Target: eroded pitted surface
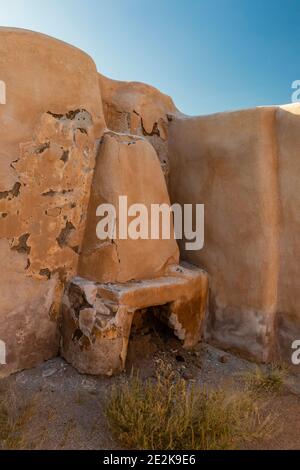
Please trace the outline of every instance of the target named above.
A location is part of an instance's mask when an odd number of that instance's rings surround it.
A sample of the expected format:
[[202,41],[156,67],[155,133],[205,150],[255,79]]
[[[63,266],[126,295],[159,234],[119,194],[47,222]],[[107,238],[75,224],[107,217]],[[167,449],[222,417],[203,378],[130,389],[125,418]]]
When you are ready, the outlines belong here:
[[6,195],[2,196],[0,203],[1,211],[7,215],[0,220],[2,236],[7,239],[12,250],[27,255],[27,274],[37,277],[49,277],[57,271],[63,279],[73,273],[76,266],[85,224],[85,218],[94,163],[95,146],[92,119],[89,113],[83,110],[74,113],[74,117],[60,116],[54,116],[50,113],[44,114],[32,141],[21,145],[21,151],[20,156],[12,165],[18,176],[18,190],[14,189]]
[[81,246],[97,144],[105,126],[96,68],[91,58],[78,49],[46,36],[28,31],[8,28],[0,28],[0,54],[1,80],[5,80],[7,104],[0,106],[0,249],[1,263],[0,286],[1,291],[0,310],[0,340],[6,343],[6,365],[0,365],[0,375],[5,375],[23,368],[31,367],[48,358],[58,354],[58,318],[63,282],[75,273]]
[[128,308],[100,295],[98,285],[85,279],[75,278],[67,287],[63,298],[62,315],[62,354],[78,371],[89,374],[110,376],[123,370],[125,363],[132,319],[134,310]]
[[167,182],[169,177],[168,148],[168,123],[170,114],[179,113],[170,97],[162,93],[154,87],[138,82],[126,82],[113,80],[99,74],[99,80],[103,104],[103,109],[108,128],[119,133],[125,133],[144,136],[149,141],[156,151],[163,171]]
[[[2,259],[10,259],[9,264],[6,268],[17,281],[17,288],[22,290],[22,283],[36,292],[31,298],[26,295],[27,302],[23,300],[21,309],[18,296],[14,297],[15,302],[2,303],[1,313],[9,315],[10,320],[2,321],[1,338],[7,342],[9,363],[14,362],[12,358],[18,355],[18,347],[15,341],[14,329],[17,321],[22,331],[22,338],[19,342],[20,347],[28,341],[27,334],[31,334],[37,343],[43,321],[46,336],[43,344],[36,345],[36,350],[47,350],[46,357],[51,353],[47,346],[53,337],[53,353],[57,353],[58,346],[56,328],[62,290],[64,281],[75,274],[82,242],[91,181],[94,167],[95,139],[92,118],[86,110],[79,110],[60,117],[46,112],[41,119],[32,141],[21,145],[20,157],[12,164],[19,180],[11,191],[2,195],[0,202],[0,211],[7,216],[0,218],[0,232],[6,242],[2,244]],[[22,272],[20,264],[23,265],[23,273],[15,274],[16,264]],[[34,319],[43,305],[45,310],[38,318]],[[29,364],[26,354],[21,366]],[[43,292],[39,307],[36,306],[41,291]],[[32,304],[37,310],[36,314],[31,307],[27,307]],[[26,333],[28,328],[32,329],[31,333]],[[9,283],[13,281],[8,274]],[[43,302],[44,295],[48,300]],[[47,322],[49,330],[47,334]]]
[[[151,204],[164,204],[171,205],[166,185],[156,152],[149,142],[142,137],[116,133],[109,131],[104,134],[97,157],[90,198],[87,222],[82,253],[80,259],[78,272],[80,276],[100,282],[125,282],[135,279],[144,279],[156,277],[163,275],[168,266],[177,263],[179,258],[179,251],[175,238],[163,239],[161,235],[156,239],[151,238],[150,230],[152,226],[151,213]],[[143,204],[147,210],[148,238],[132,239],[127,233],[127,238],[120,235],[120,229],[128,228],[126,222],[122,224],[123,216],[119,214],[120,210],[120,197],[127,197],[127,207],[125,217],[127,217],[128,209],[134,204]],[[96,233],[97,224],[101,220],[96,215],[97,208],[102,204],[111,204],[116,210],[115,218],[116,234],[114,240],[108,233],[106,239],[99,239]],[[170,234],[172,234],[172,221],[170,217]],[[128,216],[128,224],[135,218]]]
[[158,314],[161,320],[167,324],[182,341],[185,348],[192,348],[196,346],[201,338],[202,328],[206,310],[206,303],[208,291],[208,278],[205,272],[188,265],[169,268],[168,274],[160,278],[122,283],[112,283],[104,284],[92,282],[78,277],[71,280],[67,287],[63,298],[62,327],[62,354],[76,369],[83,373],[110,375],[121,372],[125,367],[128,345],[133,317],[136,312],[149,308],[149,315],[155,314],[155,307],[162,307]]

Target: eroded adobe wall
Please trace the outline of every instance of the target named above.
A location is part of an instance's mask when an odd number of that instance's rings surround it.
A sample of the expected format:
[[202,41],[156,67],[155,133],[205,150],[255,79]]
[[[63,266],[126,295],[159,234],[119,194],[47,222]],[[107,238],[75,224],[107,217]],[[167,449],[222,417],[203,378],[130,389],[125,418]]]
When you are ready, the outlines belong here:
[[102,283],[161,276],[168,266],[179,261],[176,241],[119,240],[102,244],[96,237],[96,207],[103,202],[112,202],[118,207],[118,195],[129,195],[129,202],[168,203],[169,199],[161,168],[170,187],[171,202],[205,204],[205,248],[199,252],[187,252],[181,242],[182,257],[209,272],[211,289],[210,308],[205,338],[224,347],[239,351],[261,361],[270,360],[277,355],[289,356],[291,341],[300,338],[300,304],[298,274],[298,241],[300,200],[298,196],[300,110],[298,105],[264,108],[192,118],[180,114],[171,99],[154,88],[140,83],[115,81],[99,75],[92,60],[78,49],[46,36],[22,30],[0,28],[0,77],[7,85],[7,103],[0,106],[0,248],[1,263],[0,284],[0,340],[7,344],[7,366],[0,366],[0,376],[34,365],[57,354],[59,341],[58,316],[64,282],[77,274]]
[[108,128],[116,132],[144,136],[154,148],[159,158],[166,179],[168,182],[169,173],[168,150],[167,139],[168,141],[168,131],[169,115],[179,113],[171,98],[150,85],[137,82],[128,82],[113,80],[99,74],[99,82],[103,103],[103,108]]
[[[179,252],[176,240],[172,236],[173,228],[170,223],[171,239],[163,239],[160,232],[157,239],[151,239],[151,204],[170,204],[166,183],[155,150],[145,138],[108,131],[104,134],[97,157],[89,208],[84,243],[78,270],[80,276],[100,282],[122,282],[163,276],[169,265],[179,263]],[[127,197],[126,204],[128,208],[134,204],[143,204],[147,209],[146,220],[149,224],[145,239],[123,238],[119,231],[120,227],[127,228],[126,222],[121,222],[119,212],[119,196]],[[97,238],[96,229],[99,219],[96,215],[97,206],[106,203],[112,204],[116,211],[115,217],[116,237],[113,241],[110,237],[101,240]],[[129,225],[135,217],[128,217]]]
[[81,248],[94,165],[97,143],[105,126],[96,68],[93,62],[86,54],[71,46],[43,35],[18,29],[0,28],[0,77],[6,83],[7,103],[0,106],[0,237],[1,272],[0,277],[0,339],[7,344],[7,366],[0,366],[0,375],[5,375],[19,369],[32,366],[58,353],[58,342],[57,319],[63,283],[77,271],[78,257]]
[[249,110],[191,118],[175,116],[169,128],[170,188],[172,202],[205,204],[205,246],[203,250],[187,252],[181,243],[181,253],[184,258],[209,271],[211,288],[209,321],[207,327],[207,338],[225,348],[229,347],[262,361],[273,358],[275,346],[274,326],[277,309],[277,291],[279,268],[279,194],[277,164],[276,108],[260,108]]
[[[129,238],[122,240],[119,236],[119,196],[127,196],[128,207],[137,203],[147,206],[149,217],[149,238],[151,227],[151,204],[170,204],[168,192],[163,174],[168,175],[167,148],[168,113],[175,113],[176,109],[171,99],[154,88],[141,83],[121,82],[109,79],[99,74],[99,80],[104,112],[108,129],[100,142],[93,181],[83,248],[80,258],[78,270],[79,275],[98,282],[126,282],[132,280],[151,278],[163,275],[168,266],[179,261],[179,250],[175,240],[161,240],[161,233],[158,240],[144,239],[134,240]],[[111,203],[116,209],[116,225],[117,235],[116,239],[98,240],[96,233],[96,228],[100,218],[96,216],[96,208],[102,203]]]

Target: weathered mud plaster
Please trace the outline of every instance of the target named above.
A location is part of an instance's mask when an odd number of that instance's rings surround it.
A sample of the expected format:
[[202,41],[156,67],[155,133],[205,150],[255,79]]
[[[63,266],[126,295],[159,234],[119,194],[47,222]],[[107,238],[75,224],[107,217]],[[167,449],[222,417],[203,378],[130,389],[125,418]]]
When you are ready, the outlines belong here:
[[299,154],[300,148],[300,104],[293,104],[278,108],[276,114],[276,131],[278,142],[278,176],[280,200],[280,243],[279,247],[280,257],[280,266],[278,288],[278,313],[276,321],[276,330],[278,342],[278,352],[281,357],[290,361],[291,353],[291,345],[293,341],[300,338],[300,255],[299,244],[300,222],[300,195],[299,186],[300,164]]
[[7,364],[0,366],[0,377],[15,371],[32,366],[57,354],[59,341],[57,322],[64,280],[76,274],[79,253],[81,248],[98,139],[105,126],[96,68],[92,60],[84,53],[73,47],[43,35],[22,30],[0,27],[0,65],[1,79],[6,82],[7,104],[0,107],[0,251],[1,260],[0,339],[6,342]]
[[99,81],[103,103],[103,108],[108,128],[119,133],[125,133],[144,136],[149,141],[156,151],[160,161],[166,180],[168,181],[169,175],[169,168],[167,147],[169,115],[179,113],[170,97],[162,93],[154,87],[142,83],[134,82],[126,82],[113,80],[99,74]]
[[235,349],[259,360],[270,360],[274,353],[274,327],[277,308],[277,292],[279,265],[279,205],[277,161],[276,108],[261,108],[194,118],[174,118],[170,126],[169,150],[171,169],[170,189],[172,202],[205,204],[205,247],[202,251],[186,252],[182,249],[182,257],[208,270],[211,282],[210,314],[206,337],[224,347]]
[[222,347],[236,350],[260,361],[267,361],[278,357],[290,360],[292,342],[300,336],[299,257],[298,242],[300,202],[298,176],[300,172],[298,153],[300,146],[300,106],[296,105],[262,108],[195,118],[175,117],[170,125],[169,152],[171,171],[170,189],[172,202],[205,204],[205,248],[199,252],[186,252],[182,246],[181,254],[184,258],[206,269],[210,274],[211,287],[210,312],[206,329],[206,338]]
[[[6,84],[7,104],[0,107],[0,251],[2,262],[0,316],[0,339],[6,343],[7,365],[0,366],[0,376],[34,365],[58,354],[61,297],[65,283],[78,273],[99,282],[126,282],[134,279],[157,278],[164,275],[162,286],[155,286],[162,298],[162,290],[169,288],[167,279],[172,276],[173,289],[177,284],[169,267],[178,264],[179,251],[175,240],[110,240],[102,245],[96,237],[96,208],[102,201],[117,204],[118,195],[128,195],[128,205],[135,203],[170,203],[161,165],[168,174],[168,165],[166,160],[168,115],[177,111],[171,99],[153,88],[142,84],[128,84],[112,81],[99,75],[93,62],[87,55],[73,47],[43,35],[24,30],[0,28],[0,64],[1,78]],[[101,351],[91,353],[94,363],[88,367],[95,372],[122,369],[125,360],[131,321],[131,310],[120,305],[108,315],[107,306],[98,299],[95,305],[83,305],[75,328],[88,338],[98,320],[105,331],[103,315],[115,326],[108,334],[101,335]],[[195,276],[185,274],[184,287],[187,291],[183,296],[173,295],[168,301],[173,308],[169,320],[188,346],[198,340],[205,304],[201,281],[197,295]],[[113,130],[140,134],[136,136],[106,132],[102,140],[106,124],[102,108],[101,89],[108,126]],[[83,370],[86,359],[84,355],[76,360],[79,370]],[[127,127],[120,129],[120,116],[126,116]],[[68,324],[63,323],[64,339],[68,334]],[[183,317],[189,308],[189,324]],[[156,299],[148,298],[147,305],[153,305]],[[100,146],[95,174],[95,158]],[[185,285],[189,277],[190,291]],[[101,358],[108,358],[104,367]]]
[[[299,191],[300,105],[263,108],[191,118],[179,113],[171,99],[154,88],[140,83],[115,81],[98,74],[93,60],[78,49],[43,35],[18,29],[0,28],[0,79],[6,83],[6,105],[0,105],[0,253],[1,259],[0,340],[7,342],[8,365],[0,366],[0,377],[58,354],[58,318],[64,284],[79,274],[86,287],[112,283],[114,296],[118,285],[123,282],[121,292],[134,292],[135,304],[123,304],[117,299],[114,306],[91,302],[80,306],[80,317],[74,316],[74,297],[63,303],[70,310],[65,316],[64,338],[71,345],[68,354],[80,369],[95,367],[108,373],[123,368],[133,310],[140,308],[138,302],[148,292],[150,297],[145,304],[153,307],[156,296],[176,313],[167,319],[187,345],[186,331],[198,332],[199,309],[175,297],[170,301],[164,298],[163,291],[171,289],[167,280],[171,275],[173,288],[178,281],[170,273],[171,266],[178,266],[179,254],[175,240],[108,240],[104,243],[96,238],[96,207],[103,202],[112,202],[118,209],[118,196],[128,194],[128,203],[170,203],[161,167],[168,182],[172,203],[205,204],[205,248],[198,252],[186,252],[184,239],[181,244],[182,258],[208,270],[210,277],[210,310],[205,329],[206,339],[223,347],[232,349],[260,361],[268,361],[278,357],[290,358],[292,341],[300,337],[299,251],[298,244],[300,200]],[[110,324],[116,325],[114,342],[101,334],[87,353],[78,359],[83,338],[93,337],[96,323],[105,310]],[[197,313],[194,327],[182,326],[194,316],[188,309]],[[103,366],[102,359],[112,346],[112,352],[107,366]],[[80,346],[72,342],[74,325],[80,338]]]
[[69,117],[64,116],[55,116],[49,112],[42,115],[31,142],[20,144],[20,157],[10,165],[18,177],[18,193],[13,195],[9,193],[0,199],[0,211],[7,214],[5,218],[0,219],[1,236],[8,240],[12,251],[27,254],[26,275],[42,279],[58,271],[62,280],[73,273],[76,268],[85,225],[86,212],[94,167],[95,139],[91,115],[86,111],[78,110]]
[[6,360],[7,365],[0,365],[0,378],[20,369],[33,367],[43,361],[57,354],[59,346],[59,336],[55,314],[51,311],[56,294],[56,288],[59,276],[55,275],[49,280],[41,281],[32,277],[24,275],[27,265],[27,255],[12,251],[8,241],[0,240],[1,264],[0,278],[1,294],[1,313],[0,334],[1,340],[5,342],[7,355]]
[[195,346],[200,339],[205,312],[208,289],[208,277],[204,271],[185,264],[184,266],[172,266],[164,277],[136,282],[100,284],[80,278],[73,279],[67,287],[63,300],[63,324],[62,353],[66,360],[82,373],[111,375],[123,371],[125,364],[128,344],[133,316],[136,311],[149,307],[164,305],[165,320],[183,342],[185,347],[189,348]]
[[148,210],[149,222],[149,231],[151,226],[151,204],[170,204],[167,188],[155,150],[148,141],[141,137],[109,132],[104,134],[97,159],[92,187],[83,248],[78,269],[79,275],[100,282],[125,282],[135,279],[142,279],[162,276],[169,265],[179,263],[179,252],[176,240],[172,239],[143,239],[133,240],[129,238],[123,240],[118,237],[114,240],[98,240],[96,233],[96,227],[100,219],[96,215],[96,209],[100,204],[109,203],[115,207],[117,212],[116,227],[119,235],[119,196],[128,196],[128,207],[133,204],[140,203],[144,204]]

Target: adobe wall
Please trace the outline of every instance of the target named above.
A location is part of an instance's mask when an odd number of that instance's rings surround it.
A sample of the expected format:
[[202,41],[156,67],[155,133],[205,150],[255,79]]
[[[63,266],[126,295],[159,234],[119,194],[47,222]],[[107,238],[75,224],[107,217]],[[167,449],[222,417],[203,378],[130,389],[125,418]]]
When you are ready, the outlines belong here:
[[43,35],[18,29],[0,28],[0,77],[6,84],[7,103],[0,106],[0,250],[1,263],[0,286],[0,339],[6,343],[7,357],[7,366],[1,367],[0,375],[34,365],[57,354],[59,342],[57,323],[62,289],[65,281],[76,272],[79,254],[84,230],[97,144],[105,126],[96,68],[93,62],[86,54],[71,46]]
[[[170,204],[166,183],[155,150],[145,138],[136,136],[120,134],[109,131],[104,134],[97,157],[92,187],[83,247],[80,259],[78,271],[79,275],[100,282],[123,282],[157,277],[164,275],[169,265],[179,263],[179,250],[175,239],[162,239],[160,233],[158,239],[151,239],[151,204]],[[136,203],[144,205],[147,209],[145,220],[147,221],[147,233],[143,234],[141,239],[134,239],[119,233],[120,226],[127,229],[127,224],[120,220],[125,216],[128,220],[128,224],[132,223],[134,217],[127,216],[128,208]],[[113,241],[109,236],[101,240],[97,237],[96,230],[100,218],[96,216],[97,207],[105,203],[112,204],[116,211],[115,218],[116,237]],[[120,203],[118,198],[126,196],[126,211],[124,215],[119,214]],[[170,223],[170,235],[174,229]],[[142,227],[137,226],[138,233]]]
[[179,113],[171,98],[150,85],[137,82],[126,82],[111,79],[99,74],[99,83],[103,104],[103,109],[107,125],[107,127],[115,132],[143,136],[154,148],[158,156],[164,174],[167,182],[169,177],[168,146],[168,127],[170,115]]
[[278,107],[276,114],[276,124],[278,144],[278,179],[280,198],[280,242],[279,246],[280,260],[280,266],[278,288],[278,312],[276,325],[279,353],[286,359],[290,359],[291,345],[293,341],[300,338],[300,255],[298,234],[300,233],[300,194],[299,190],[300,160],[299,156],[300,142],[300,104]]
[[261,108],[232,113],[222,113],[210,116],[191,118],[175,118],[170,125],[169,155],[171,168],[170,191],[172,201],[183,203],[203,203],[205,207],[205,246],[203,250],[183,253],[184,258],[201,266],[209,272],[211,281],[210,316],[209,334],[211,339],[225,347],[232,347],[238,350],[245,350],[254,357],[266,359],[270,353],[276,301],[278,266],[277,240],[278,232],[276,228],[278,217],[276,208],[277,188],[273,176],[276,171],[276,156],[274,152],[274,110]]
[[[178,261],[179,251],[175,241],[129,241],[113,244],[101,251],[96,234],[97,218],[94,205],[103,202],[103,196],[115,204],[117,196],[126,193],[130,202],[170,202],[167,189],[155,147],[159,153],[163,169],[167,146],[167,111],[176,109],[171,99],[148,85],[116,82],[99,75],[93,61],[88,55],[72,46],[38,33],[12,28],[0,28],[0,78],[6,85],[7,103],[0,106],[0,251],[1,260],[0,287],[0,338],[6,345],[6,365],[0,365],[0,377],[22,369],[32,367],[58,354],[61,335],[59,330],[62,292],[68,280],[80,273],[88,278],[97,281],[124,281],[162,275],[169,265]],[[129,137],[129,142],[113,133],[102,139],[107,126],[120,133],[132,131],[116,125],[115,116],[124,112],[136,120],[131,129],[140,135],[139,139]],[[96,155],[101,158],[94,175]],[[101,94],[102,88],[104,93],[103,104]]]
[[6,82],[7,103],[0,106],[0,248],[1,263],[0,284],[0,340],[7,344],[7,365],[0,368],[0,376],[34,365],[58,354],[60,334],[58,330],[62,291],[66,282],[77,274],[97,282],[123,282],[163,275],[168,266],[178,262],[178,250],[175,241],[118,241],[101,246],[95,232],[98,220],[95,214],[95,207],[102,202],[116,202],[118,196],[126,193],[132,202],[170,202],[162,171],[169,186],[171,202],[205,204],[205,245],[204,250],[185,252],[184,239],[181,244],[181,257],[206,270],[210,277],[210,304],[206,324],[206,339],[224,348],[229,348],[262,362],[278,357],[290,358],[291,342],[300,337],[300,309],[298,244],[300,198],[299,187],[300,105],[266,107],[208,116],[188,117],[179,113],[171,99],[149,85],[111,80],[99,74],[91,58],[76,48],[38,33],[9,28],[0,28],[0,79]]
[[299,190],[298,177],[300,173],[298,153],[300,129],[299,106],[294,105],[285,107],[269,107],[191,118],[178,116],[173,118],[169,130],[170,190],[172,202],[205,204],[205,248],[198,252],[186,252],[182,246],[181,255],[209,272],[211,289],[209,313],[206,331],[206,338],[224,348],[229,348],[261,361],[270,360],[275,357],[291,358],[291,342],[300,337],[299,322],[300,299],[299,295],[297,237],[299,229]]

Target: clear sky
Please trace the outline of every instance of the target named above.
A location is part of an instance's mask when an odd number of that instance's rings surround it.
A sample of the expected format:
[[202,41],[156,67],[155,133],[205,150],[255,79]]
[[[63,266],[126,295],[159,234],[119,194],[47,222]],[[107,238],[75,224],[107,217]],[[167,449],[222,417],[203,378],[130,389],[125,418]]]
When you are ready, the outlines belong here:
[[291,101],[291,83],[300,78],[300,0],[98,0],[0,0],[0,25],[21,27],[46,33],[77,46],[90,54],[103,74],[116,79],[142,81],[153,85],[172,96],[178,108],[185,113],[195,115],[262,105],[286,103]]

